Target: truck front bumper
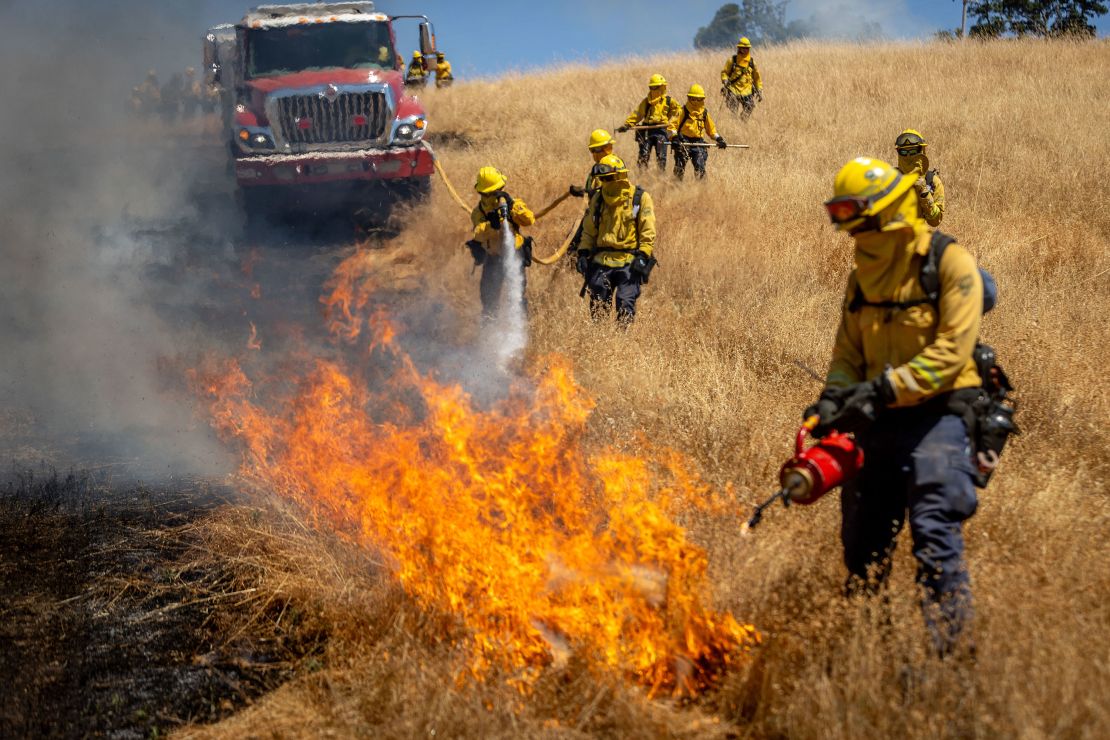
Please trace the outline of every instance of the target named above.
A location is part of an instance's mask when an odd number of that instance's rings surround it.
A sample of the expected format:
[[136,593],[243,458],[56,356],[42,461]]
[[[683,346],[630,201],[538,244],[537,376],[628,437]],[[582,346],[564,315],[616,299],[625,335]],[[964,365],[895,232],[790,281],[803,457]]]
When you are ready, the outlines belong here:
[[371,181],[431,176],[434,172],[434,162],[430,152],[422,143],[414,146],[383,149],[368,149],[338,152],[320,152],[288,155],[280,154],[238,158],[235,163],[236,180],[241,187],[286,185],[299,186],[357,180]]

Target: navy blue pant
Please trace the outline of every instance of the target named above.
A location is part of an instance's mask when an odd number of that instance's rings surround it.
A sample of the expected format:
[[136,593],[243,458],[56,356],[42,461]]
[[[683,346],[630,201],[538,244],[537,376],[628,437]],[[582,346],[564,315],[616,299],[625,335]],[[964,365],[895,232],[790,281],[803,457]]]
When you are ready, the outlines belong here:
[[652,129],[636,131],[636,137],[639,147],[638,166],[645,167],[649,164],[652,151],[654,149],[659,166],[661,170],[666,168],[668,139],[665,129]]
[[587,278],[587,288],[589,292],[591,317],[596,320],[608,315],[614,296],[616,300],[616,317],[619,322],[626,324],[634,319],[637,301],[641,292],[641,282],[639,276],[632,274],[630,266],[618,267],[606,267],[592,262]]
[[[706,174],[706,166],[709,152],[708,148],[703,146],[695,147],[684,147],[677,144],[674,148],[674,174],[680,179],[684,176],[687,162],[692,162],[695,173],[698,178],[703,178]],[[676,142],[689,142],[704,143],[703,139],[681,136],[676,137]]]
[[849,572],[847,593],[875,592],[889,574],[896,537],[903,527],[908,513],[914,555],[918,563],[917,579],[924,589],[923,610],[937,653],[949,653],[972,614],[971,593],[964,553],[962,523],[976,512],[977,503],[967,430],[962,419],[934,408],[890,409],[859,438],[864,451],[864,467],[856,480],[842,490],[842,539],[845,563]]

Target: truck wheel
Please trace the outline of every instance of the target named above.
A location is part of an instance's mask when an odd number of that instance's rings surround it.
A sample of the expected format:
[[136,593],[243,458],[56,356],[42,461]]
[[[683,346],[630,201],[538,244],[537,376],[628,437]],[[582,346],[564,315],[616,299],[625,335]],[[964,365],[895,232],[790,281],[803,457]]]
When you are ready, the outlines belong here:
[[258,229],[266,227],[269,223],[274,212],[268,192],[262,188],[247,188],[239,187],[236,192],[236,200],[240,210],[244,217],[245,228],[248,235],[253,235]]

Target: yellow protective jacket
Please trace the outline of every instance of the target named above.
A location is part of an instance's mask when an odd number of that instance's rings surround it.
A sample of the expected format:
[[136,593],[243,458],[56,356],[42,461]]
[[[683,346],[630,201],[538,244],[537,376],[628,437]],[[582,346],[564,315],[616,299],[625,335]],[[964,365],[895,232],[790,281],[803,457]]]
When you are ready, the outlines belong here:
[[932,227],[939,227],[945,212],[945,192],[943,183],[935,170],[930,170],[928,157],[923,153],[913,156],[898,156],[898,168],[903,174],[925,179],[927,188],[931,188],[932,201],[931,205],[926,194],[919,193],[918,203],[920,216]]
[[938,394],[981,384],[972,355],[978,338],[983,302],[982,281],[974,258],[960,244],[949,244],[939,265],[940,291],[937,305],[925,303],[903,309],[865,305],[852,312],[851,303],[861,285],[861,269],[864,276],[863,298],[869,302],[909,302],[926,297],[919,280],[921,265],[929,249],[932,231],[919,220],[914,227],[888,232],[873,232],[865,240],[857,238],[856,267],[849,277],[841,320],[826,381],[828,386],[842,387],[878,377],[888,364],[893,368],[889,378],[895,394],[894,407],[912,407]]
[[422,79],[427,77],[428,73],[422,62],[413,61],[409,64],[406,75],[407,79]]
[[672,132],[685,137],[699,139],[706,135],[715,140],[718,134],[715,124],[707,110],[703,107],[699,110],[691,110],[688,105],[683,107],[679,116],[673,123]]
[[645,97],[625,121],[625,125],[629,126],[646,125],[671,124],[680,112],[679,103],[668,95],[664,94],[653,100],[649,97]]
[[607,267],[622,267],[633,261],[635,249],[648,256],[652,256],[656,235],[656,227],[652,197],[647,193],[642,191],[638,219],[633,216],[634,185],[626,179],[604,184],[592,197],[583,222],[583,231],[578,250],[592,253],[592,261]]
[[437,85],[449,81],[453,80],[452,68],[450,63],[446,61],[436,63],[436,79]]
[[[500,199],[482,195],[478,205],[471,211],[471,218],[473,229],[472,239],[481,243],[488,253],[492,255],[500,255],[502,243],[501,229],[494,229],[487,220],[487,214],[496,210],[500,205]],[[511,219],[511,227],[514,232],[514,241],[516,249],[523,247],[524,239],[519,230],[522,227],[528,227],[535,223],[535,216],[522,200],[514,199],[510,213]],[[500,228],[505,228],[504,223]]]
[[761,76],[753,58],[750,54],[745,58],[741,59],[735,53],[726,63],[721,74],[721,79],[724,86],[734,94],[744,97],[750,96],[756,90],[762,90]]

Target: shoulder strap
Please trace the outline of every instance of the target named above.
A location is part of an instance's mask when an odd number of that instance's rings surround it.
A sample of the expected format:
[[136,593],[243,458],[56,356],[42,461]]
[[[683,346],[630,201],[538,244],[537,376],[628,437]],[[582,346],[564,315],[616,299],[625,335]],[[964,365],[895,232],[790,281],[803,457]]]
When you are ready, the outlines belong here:
[[872,302],[866,300],[858,283],[854,294],[848,306],[848,311],[853,314],[866,306],[904,310],[919,305],[927,304],[938,305],[941,287],[939,273],[939,267],[945,251],[948,246],[956,241],[956,238],[935,230],[931,238],[929,248],[922,263],[919,276],[919,282],[925,294],[925,298],[906,301],[888,301]]
[[926,183],[931,191],[934,189],[934,181],[937,174],[937,169],[930,169],[925,176]]
[[677,132],[680,136],[682,133],[682,128],[690,117],[691,117],[691,113],[685,104],[682,108],[682,115],[679,123],[677,127]]
[[639,249],[640,243],[640,215],[642,198],[644,191],[638,184],[635,189],[632,204],[633,206],[632,211],[635,225],[636,237],[636,248]]
[[602,205],[603,197],[599,188],[596,195],[595,194],[596,202],[592,216],[595,229],[600,229],[600,224]]

